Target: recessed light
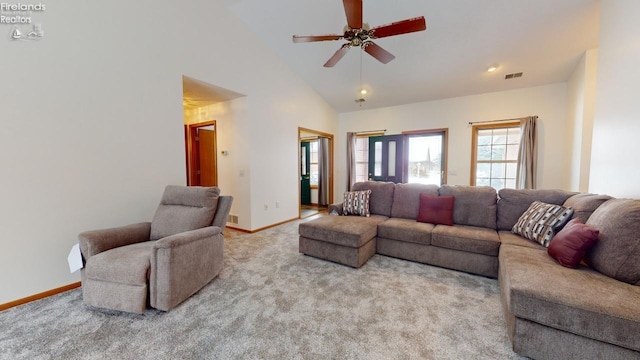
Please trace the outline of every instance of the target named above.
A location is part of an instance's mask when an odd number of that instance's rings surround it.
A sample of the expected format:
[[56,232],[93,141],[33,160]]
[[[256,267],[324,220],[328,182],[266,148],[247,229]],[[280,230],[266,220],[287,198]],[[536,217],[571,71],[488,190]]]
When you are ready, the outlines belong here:
[[367,90],[365,89],[363,89],[359,92],[363,95],[367,94]]
[[494,72],[498,69],[498,65],[494,65],[490,66],[487,70],[489,72]]

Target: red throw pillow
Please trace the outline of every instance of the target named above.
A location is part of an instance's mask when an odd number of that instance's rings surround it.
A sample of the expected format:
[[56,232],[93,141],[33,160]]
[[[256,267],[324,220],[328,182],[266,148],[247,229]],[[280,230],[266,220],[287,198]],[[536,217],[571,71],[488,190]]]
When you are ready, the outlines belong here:
[[559,262],[561,265],[572,268],[576,268],[583,258],[587,250],[595,244],[598,239],[599,231],[590,226],[585,224],[578,218],[575,218],[566,224],[564,228],[554,236],[548,248],[548,254]]
[[452,226],[453,224],[453,218],[454,196],[437,196],[421,193],[420,195],[420,206],[417,221],[434,224],[440,224]]

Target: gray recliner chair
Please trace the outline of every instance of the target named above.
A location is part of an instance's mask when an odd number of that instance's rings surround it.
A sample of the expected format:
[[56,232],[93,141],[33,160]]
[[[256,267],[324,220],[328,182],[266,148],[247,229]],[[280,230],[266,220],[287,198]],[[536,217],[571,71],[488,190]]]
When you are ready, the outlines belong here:
[[148,306],[164,311],[168,311],[198,291],[216,277],[223,267],[223,233],[233,199],[231,196],[220,196],[218,187],[191,187],[168,185],[152,221],[115,228],[83,232],[78,237],[85,267],[81,271],[83,298],[85,303],[92,306],[142,314]]

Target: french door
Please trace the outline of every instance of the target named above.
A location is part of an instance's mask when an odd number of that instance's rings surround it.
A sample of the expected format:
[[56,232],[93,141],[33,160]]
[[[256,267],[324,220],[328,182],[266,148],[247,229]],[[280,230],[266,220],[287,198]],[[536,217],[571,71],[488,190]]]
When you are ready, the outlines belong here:
[[441,185],[446,183],[446,167],[447,129],[405,132],[399,135],[375,136],[369,138],[369,150],[368,179],[374,181],[387,181],[397,183],[416,183]]
[[386,136],[374,136],[369,138],[369,170],[368,179],[374,181],[382,181],[398,183],[402,182],[403,135],[390,135]]

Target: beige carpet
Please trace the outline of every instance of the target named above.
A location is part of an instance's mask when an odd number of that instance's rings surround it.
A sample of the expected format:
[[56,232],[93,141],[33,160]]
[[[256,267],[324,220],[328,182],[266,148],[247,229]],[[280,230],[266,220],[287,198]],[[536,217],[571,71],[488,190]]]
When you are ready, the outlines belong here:
[[81,290],[77,289],[0,313],[0,359],[519,359],[510,348],[500,304],[497,280],[377,255],[359,270],[298,254],[297,222],[292,222],[254,234],[245,234],[231,230],[226,231],[225,266],[220,276],[198,293],[168,313],[150,310],[143,315],[133,315],[87,307],[82,302]]

